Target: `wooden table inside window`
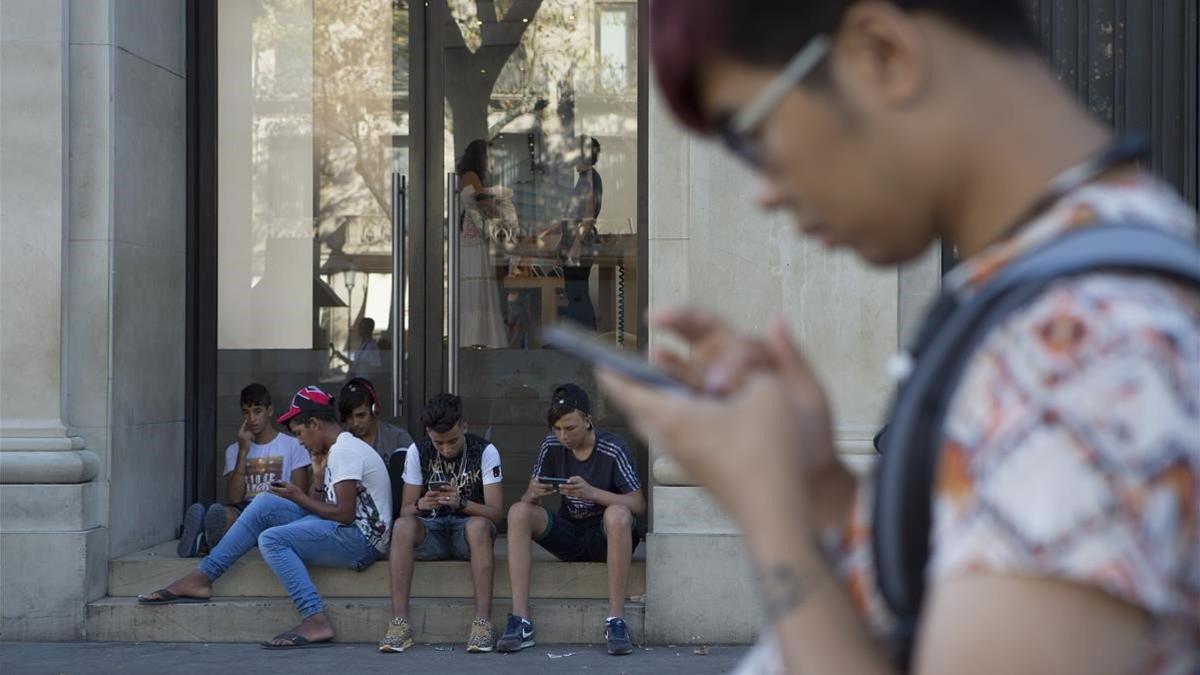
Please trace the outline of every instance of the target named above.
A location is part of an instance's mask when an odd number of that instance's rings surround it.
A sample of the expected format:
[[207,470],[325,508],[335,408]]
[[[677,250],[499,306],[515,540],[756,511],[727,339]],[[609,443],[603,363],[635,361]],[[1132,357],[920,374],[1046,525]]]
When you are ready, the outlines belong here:
[[505,277],[503,281],[505,291],[514,290],[537,289],[539,293],[542,320],[544,325],[551,323],[557,318],[557,290],[564,288],[564,278],[556,276],[531,276],[527,277]]

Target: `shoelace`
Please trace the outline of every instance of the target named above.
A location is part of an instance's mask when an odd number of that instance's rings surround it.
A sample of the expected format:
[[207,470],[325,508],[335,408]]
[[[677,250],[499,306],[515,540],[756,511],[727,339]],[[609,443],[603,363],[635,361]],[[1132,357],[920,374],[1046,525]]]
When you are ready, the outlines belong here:
[[505,630],[505,634],[510,634],[515,632],[519,632],[522,626],[523,622],[521,618],[514,615],[510,615]]
[[618,619],[607,623],[610,638],[626,639],[627,627],[624,621]]

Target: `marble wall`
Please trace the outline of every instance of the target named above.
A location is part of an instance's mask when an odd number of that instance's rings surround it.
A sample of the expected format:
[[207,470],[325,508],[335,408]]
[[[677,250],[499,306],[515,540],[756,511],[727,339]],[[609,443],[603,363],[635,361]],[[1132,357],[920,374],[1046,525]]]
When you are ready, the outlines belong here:
[[69,422],[100,456],[109,512],[124,515],[109,522],[111,555],[120,555],[170,538],[178,524],[184,456],[184,379],[186,239],[186,151],[185,32],[183,0],[71,0],[70,21],[70,201],[67,385],[65,391]]
[[[672,120],[658,91],[650,91],[649,107],[649,300],[651,308],[684,302],[711,309],[746,331],[762,331],[777,317],[783,317],[825,384],[833,406],[836,441],[844,459],[857,471],[868,471],[875,455],[871,441],[885,414],[893,390],[886,364],[912,330],[939,283],[939,261],[936,249],[901,269],[872,269],[845,252],[830,253],[820,245],[799,237],[786,214],[764,214],[753,205],[753,175],[714,143],[689,135]],[[752,568],[745,556],[736,529],[706,495],[653,449],[653,531],[648,540],[646,633],[650,640],[673,642],[747,642],[758,634],[760,619]],[[670,341],[651,330],[651,345]],[[704,594],[686,593],[699,582],[705,586]]]
[[184,0],[0,0],[0,219],[4,280],[0,420],[0,549],[0,577],[4,578],[2,639],[65,639],[82,637],[84,604],[104,594],[107,559],[171,538],[179,521],[184,455],[184,357],[186,247],[186,125]]

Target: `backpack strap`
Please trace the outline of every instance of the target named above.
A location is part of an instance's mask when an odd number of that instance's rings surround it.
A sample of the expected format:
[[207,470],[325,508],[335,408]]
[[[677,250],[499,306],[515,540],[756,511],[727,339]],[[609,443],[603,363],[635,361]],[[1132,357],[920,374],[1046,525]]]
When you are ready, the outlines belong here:
[[881,455],[877,472],[872,534],[874,562],[880,591],[897,619],[896,647],[900,667],[908,668],[925,590],[925,569],[929,558],[933,485],[946,413],[970,358],[992,329],[1042,294],[1053,283],[1072,276],[1101,271],[1142,273],[1171,278],[1200,290],[1200,249],[1194,243],[1158,229],[1128,224],[1102,224],[1069,232],[1009,263],[992,279],[967,296],[944,291],[926,317],[912,349],[915,365],[894,399],[886,432],[878,440]]

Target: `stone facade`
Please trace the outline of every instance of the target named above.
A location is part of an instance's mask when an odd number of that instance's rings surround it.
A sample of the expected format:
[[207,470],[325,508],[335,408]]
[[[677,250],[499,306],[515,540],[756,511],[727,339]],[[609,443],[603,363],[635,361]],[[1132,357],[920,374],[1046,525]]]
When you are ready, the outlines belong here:
[[0,0],[0,223],[3,325],[0,359],[0,639],[76,639],[84,637],[84,604],[105,594],[107,559],[171,538],[177,524],[183,478],[185,218],[185,41],[183,0]]

